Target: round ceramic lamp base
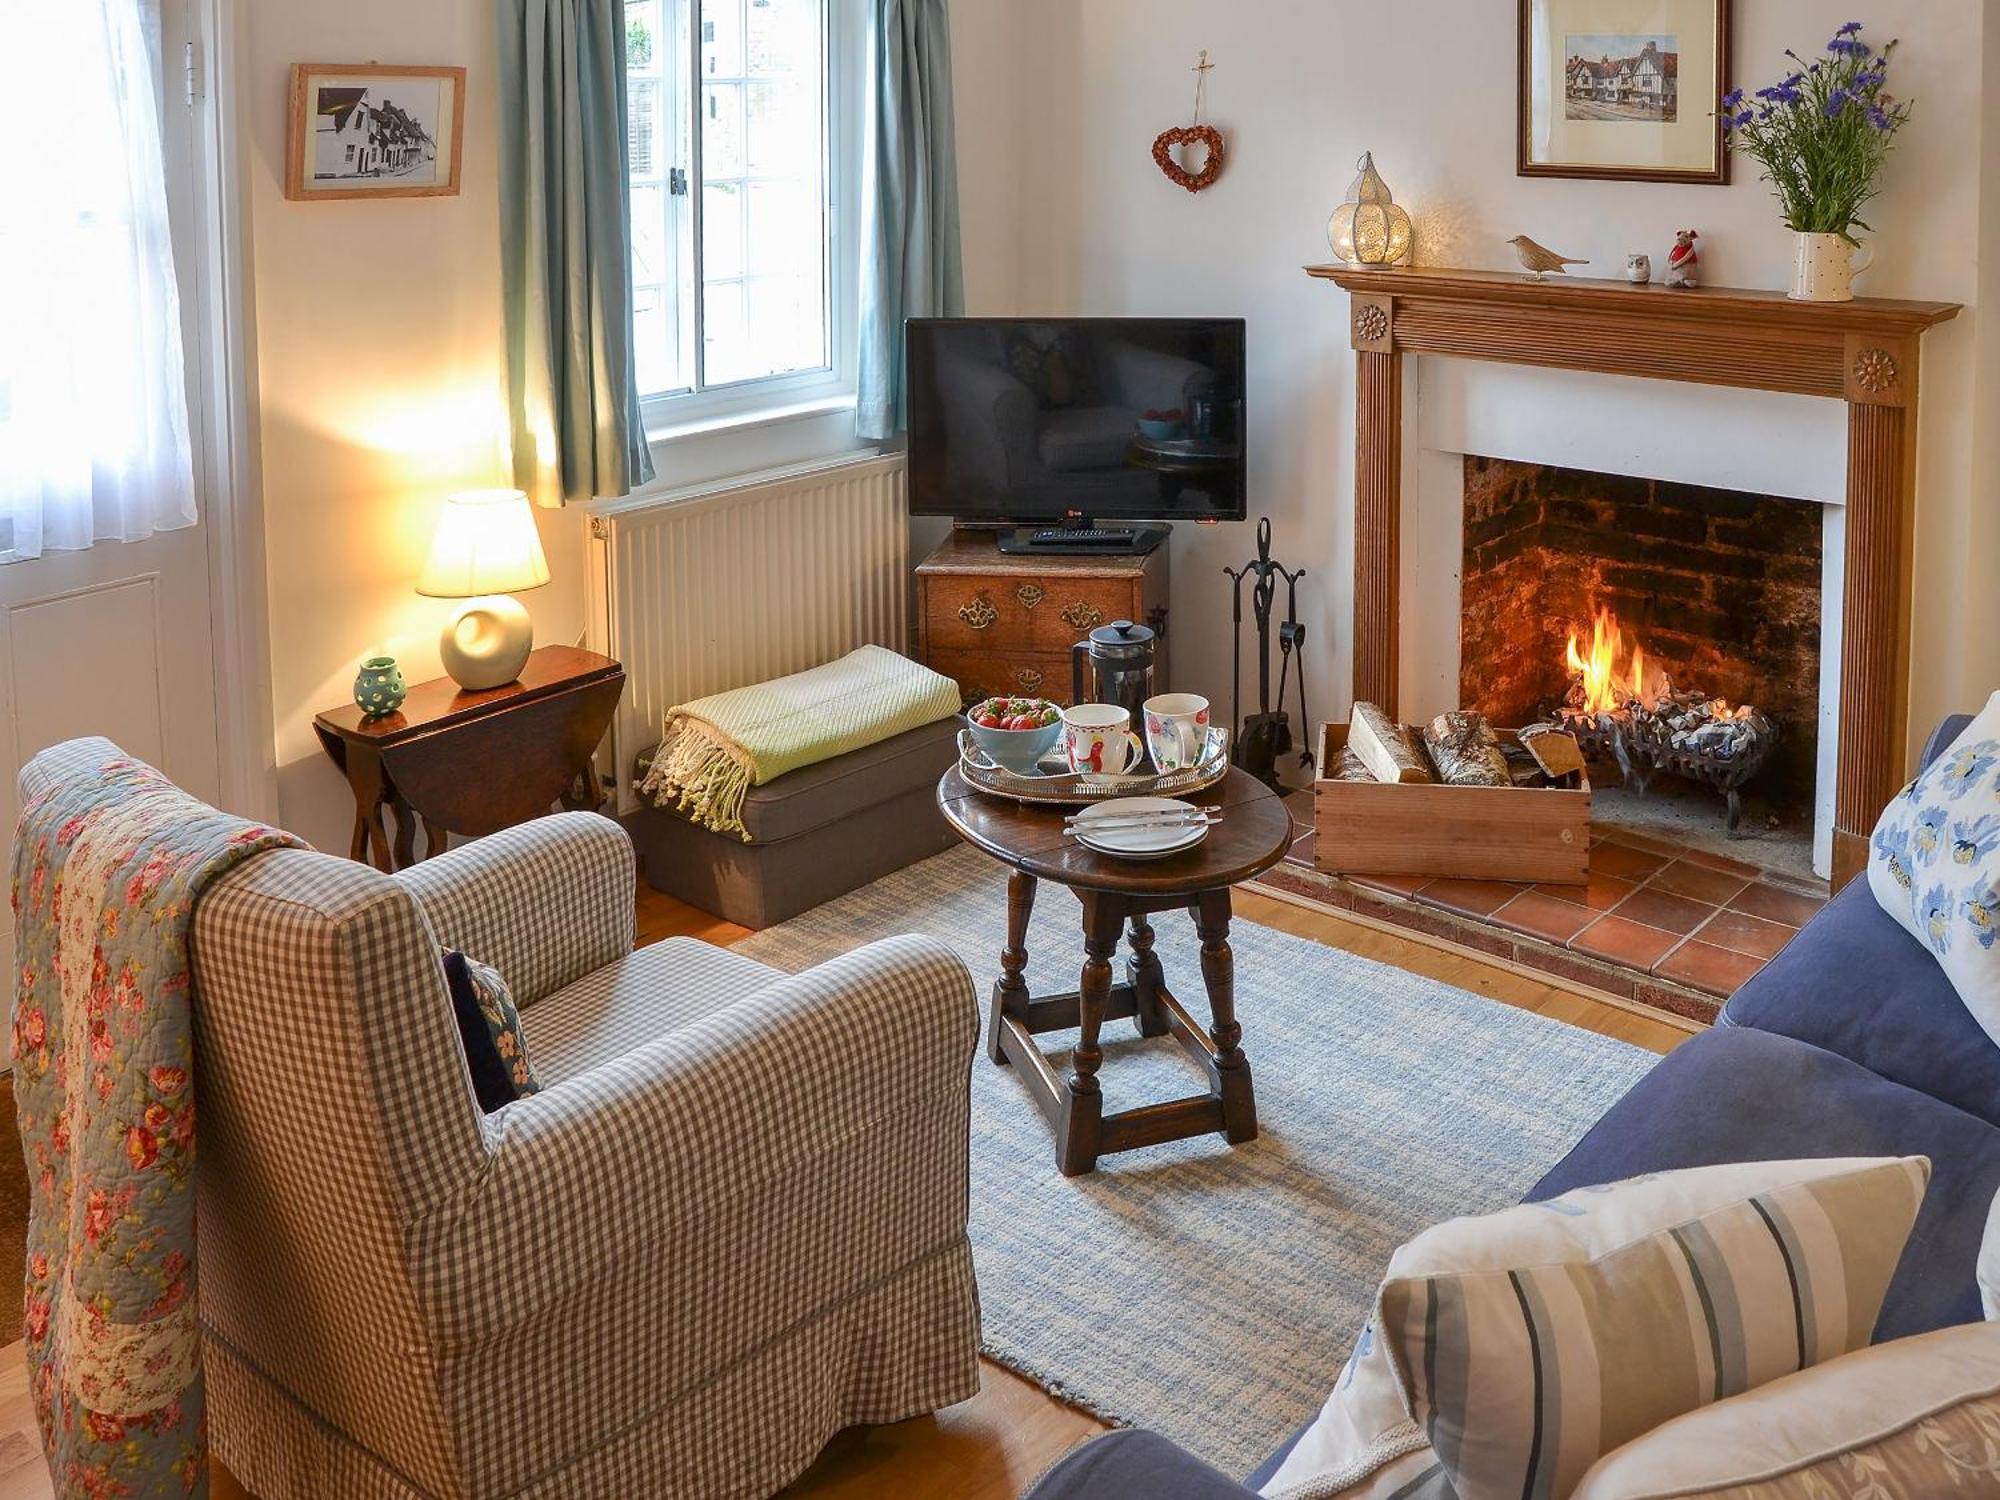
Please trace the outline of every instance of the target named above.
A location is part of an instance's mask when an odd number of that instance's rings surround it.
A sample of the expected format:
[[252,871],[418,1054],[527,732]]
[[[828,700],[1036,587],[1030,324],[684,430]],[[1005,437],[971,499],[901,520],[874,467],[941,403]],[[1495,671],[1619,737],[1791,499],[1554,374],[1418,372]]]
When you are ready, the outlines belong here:
[[500,687],[517,679],[534,646],[531,617],[518,600],[505,594],[467,600],[452,616],[440,637],[440,652],[447,673],[466,690],[475,691]]

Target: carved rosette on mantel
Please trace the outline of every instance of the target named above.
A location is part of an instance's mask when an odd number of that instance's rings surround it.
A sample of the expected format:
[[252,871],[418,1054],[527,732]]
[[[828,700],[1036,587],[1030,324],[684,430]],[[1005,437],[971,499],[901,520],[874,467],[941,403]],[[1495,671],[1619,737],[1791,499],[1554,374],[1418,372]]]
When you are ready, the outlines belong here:
[[1799,303],[1775,293],[1719,288],[1679,289],[1597,280],[1531,283],[1511,274],[1453,270],[1317,266],[1307,274],[1333,281],[1351,294],[1350,343],[1357,357],[1354,696],[1395,709],[1398,679],[1403,354],[1415,353],[1808,395],[1844,401],[1848,407],[1845,582],[1834,825],[1834,885],[1842,885],[1865,868],[1869,830],[1904,778],[1918,378],[1921,335],[1961,311],[1956,303],[1859,299],[1846,303]]

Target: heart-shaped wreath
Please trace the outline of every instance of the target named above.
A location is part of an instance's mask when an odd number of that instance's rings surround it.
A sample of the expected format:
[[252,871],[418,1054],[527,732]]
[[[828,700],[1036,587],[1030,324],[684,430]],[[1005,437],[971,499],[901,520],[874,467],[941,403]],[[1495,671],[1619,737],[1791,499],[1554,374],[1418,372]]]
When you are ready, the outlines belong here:
[[[1173,128],[1163,132],[1155,139],[1152,149],[1153,158],[1167,178],[1191,193],[1198,193],[1213,184],[1221,174],[1225,160],[1224,138],[1217,129],[1207,124]],[[1175,154],[1177,148],[1199,142],[1205,149],[1205,159],[1199,172],[1189,172]]]

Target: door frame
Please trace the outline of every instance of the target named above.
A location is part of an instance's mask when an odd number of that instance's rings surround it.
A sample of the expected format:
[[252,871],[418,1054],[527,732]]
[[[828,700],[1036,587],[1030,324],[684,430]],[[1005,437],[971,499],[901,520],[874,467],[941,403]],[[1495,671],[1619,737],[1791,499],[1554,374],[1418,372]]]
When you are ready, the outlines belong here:
[[[200,166],[198,264],[203,311],[199,348],[189,352],[204,395],[201,441],[207,446],[209,493],[204,496],[217,714],[216,734],[221,803],[232,812],[267,822],[276,820],[278,805],[262,489],[247,159],[250,90],[246,76],[250,0],[191,0],[195,24],[194,133]],[[170,58],[164,70],[171,79],[177,73]]]

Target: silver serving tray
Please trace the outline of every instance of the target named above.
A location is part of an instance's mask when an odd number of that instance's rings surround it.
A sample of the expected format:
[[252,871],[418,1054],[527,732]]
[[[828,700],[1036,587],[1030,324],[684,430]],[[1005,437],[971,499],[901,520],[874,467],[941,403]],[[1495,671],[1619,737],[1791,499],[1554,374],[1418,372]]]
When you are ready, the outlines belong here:
[[1164,775],[1149,771],[1111,775],[1097,775],[1073,772],[1062,762],[1060,749],[1043,758],[1044,771],[1028,775],[1001,767],[978,748],[968,729],[959,730],[960,774],[976,789],[1022,802],[1049,805],[1081,805],[1117,797],[1156,795],[1182,795],[1203,790],[1224,780],[1230,767],[1228,730],[1211,725],[1202,759],[1195,767]]

